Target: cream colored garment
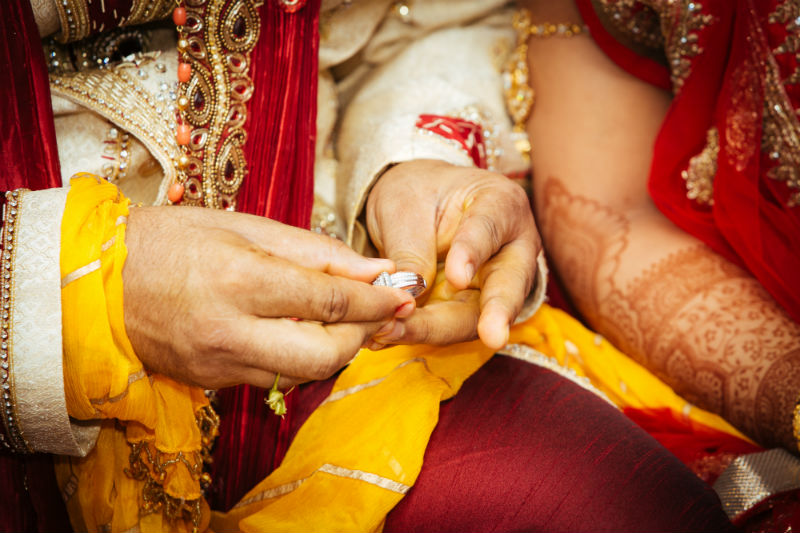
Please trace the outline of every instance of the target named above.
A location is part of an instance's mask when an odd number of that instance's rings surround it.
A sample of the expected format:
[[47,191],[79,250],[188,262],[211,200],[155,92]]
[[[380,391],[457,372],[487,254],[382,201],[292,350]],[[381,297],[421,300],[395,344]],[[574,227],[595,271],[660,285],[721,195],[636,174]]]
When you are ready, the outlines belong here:
[[[315,176],[315,195],[337,218],[340,238],[353,234],[356,217],[371,184],[387,164],[408,160],[412,156],[434,158],[465,165],[473,164],[463,151],[438,139],[418,133],[413,125],[419,113],[444,114],[461,111],[468,106],[489,102],[486,129],[499,129],[505,148],[511,148],[505,137],[511,126],[503,111],[499,72],[503,55],[511,48],[511,30],[489,29],[509,24],[507,15],[489,16],[505,1],[458,1],[434,0],[409,4],[408,14],[403,18],[389,0],[359,0],[349,3],[334,0],[323,2],[320,18],[320,65]],[[130,126],[123,121],[57,96],[53,97],[63,183],[78,170],[103,175],[105,145],[112,127],[124,132]],[[145,139],[130,136],[126,177],[117,183],[132,201],[149,205],[166,203],[166,189],[173,176],[165,154]],[[163,53],[159,58],[141,67],[147,77],[136,79],[153,99],[170,92],[161,88],[175,83],[174,36],[161,33],[154,39]],[[387,96],[374,89],[400,84],[417,86],[413,109],[404,101],[375,101]],[[429,40],[426,44],[410,46],[435,30],[471,23],[476,27]],[[500,170],[523,170],[524,164],[512,149],[507,149]],[[351,124],[345,139],[338,132],[345,114]],[[358,108],[349,113],[347,105],[354,94],[358,94]],[[377,119],[386,125],[376,133],[369,123]],[[372,87],[365,94],[361,87]]]
[[13,349],[12,367],[16,396],[16,407],[20,429],[31,448],[36,451],[70,455],[85,455],[92,447],[99,431],[99,424],[72,423],[67,413],[63,382],[62,361],[61,277],[59,265],[61,237],[61,219],[66,199],[66,189],[51,189],[26,193],[17,206],[16,229],[17,237],[13,271],[10,344]]

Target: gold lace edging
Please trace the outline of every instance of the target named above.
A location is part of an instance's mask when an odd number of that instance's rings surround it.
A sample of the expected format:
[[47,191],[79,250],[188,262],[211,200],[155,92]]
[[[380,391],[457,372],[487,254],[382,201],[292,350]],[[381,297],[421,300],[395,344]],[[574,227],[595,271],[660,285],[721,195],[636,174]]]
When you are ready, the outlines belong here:
[[185,468],[191,477],[198,482],[200,490],[205,490],[211,482],[210,476],[202,470],[204,463],[210,462],[212,445],[218,433],[219,417],[209,405],[201,408],[196,414],[196,421],[201,433],[201,451],[186,453],[182,452],[166,454],[156,450],[152,442],[146,441],[131,443],[131,452],[129,458],[129,468],[124,469],[127,476],[144,483],[142,490],[142,504],[140,508],[140,516],[156,513],[162,513],[166,520],[171,522],[182,521],[192,524],[192,532],[198,533],[202,517],[203,497],[187,499],[170,495],[166,492],[163,484],[167,477],[168,470],[172,468]]
[[[165,183],[170,183],[176,179],[177,173],[176,162],[182,153],[175,138],[174,121],[166,119],[154,96],[131,76],[127,74],[128,64],[124,62],[111,68],[58,74],[51,74],[51,91],[56,94],[87,108],[97,113],[136,137],[159,163],[165,174]],[[165,197],[166,193],[164,189],[158,193],[160,198]]]
[[246,140],[246,133],[243,127],[247,117],[246,102],[251,98],[254,89],[249,76],[250,54],[257,43],[260,32],[260,17],[257,9],[263,2],[259,0],[236,0],[228,1],[186,0],[187,22],[183,27],[186,37],[178,43],[182,60],[190,64],[192,72],[191,78],[184,86],[186,101],[182,116],[193,128],[188,150],[188,161],[181,171],[180,177],[185,187],[183,204],[196,205],[233,210],[236,205],[236,198],[247,171],[243,147]]

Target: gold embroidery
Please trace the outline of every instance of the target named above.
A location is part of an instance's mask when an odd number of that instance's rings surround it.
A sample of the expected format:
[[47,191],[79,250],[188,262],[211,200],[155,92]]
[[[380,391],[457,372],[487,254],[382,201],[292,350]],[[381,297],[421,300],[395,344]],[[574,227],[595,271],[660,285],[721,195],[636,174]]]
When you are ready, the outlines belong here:
[[[702,53],[703,49],[699,44],[699,33],[715,20],[713,16],[702,13],[702,4],[695,0],[599,0],[600,5],[613,25],[625,36],[650,48],[663,47],[665,52],[671,74],[673,93],[677,95],[691,72],[692,59]],[[660,33],[657,23],[660,18]]]
[[797,447],[798,451],[800,451],[800,396],[798,399],[793,409],[792,424],[792,434],[795,440]]
[[[580,376],[574,369],[567,366],[568,362],[568,357],[562,365],[556,358],[548,356],[526,344],[508,344],[496,353],[500,354],[527,362],[549,370],[561,376],[601,398],[611,405],[618,408],[618,406],[611,401],[605,393],[596,387],[587,376]],[[539,339],[527,339],[530,343],[534,344],[545,340],[543,336]],[[595,338],[595,345],[599,346],[602,342],[602,336],[598,335]],[[573,346],[577,354],[577,347]]]
[[61,31],[57,38],[59,42],[66,43],[82,39],[88,36],[90,31],[88,10],[86,0],[56,0],[55,3],[58,13],[61,27]]
[[706,144],[701,153],[691,158],[687,169],[681,172],[681,176],[685,180],[688,198],[705,205],[713,205],[713,182],[717,169],[717,159],[719,152],[719,134],[716,127],[711,127],[707,133]]
[[126,176],[129,163],[129,134],[126,132],[120,132],[116,127],[112,125],[109,130],[104,143],[103,152],[102,157],[110,162],[103,164],[102,170],[104,178],[113,183]]
[[152,442],[142,441],[130,444],[129,468],[125,468],[125,473],[131,478],[144,482],[140,515],[162,513],[170,521],[181,520],[192,524],[194,533],[198,531],[202,514],[202,497],[190,500],[176,498],[166,493],[163,484],[167,476],[167,468],[185,468],[193,479],[200,483],[202,490],[210,484],[210,476],[203,472],[203,463],[210,459],[213,442],[218,434],[219,418],[211,406],[207,405],[196,412],[196,422],[201,433],[201,451],[186,454],[182,452],[174,453],[163,453],[157,450]]
[[774,164],[767,172],[768,177],[775,180],[785,182],[792,192],[787,203],[790,208],[800,204],[800,122],[781,82],[779,68],[773,57],[768,57],[764,66],[765,74],[763,126],[762,144],[761,149]]
[[246,173],[246,164],[243,148],[246,137],[243,127],[247,113],[245,104],[253,94],[253,87],[248,74],[249,56],[257,41],[260,31],[260,18],[256,8],[262,3],[257,0],[234,0],[227,2],[207,2],[203,0],[187,1],[186,46],[181,52],[183,60],[191,65],[192,77],[185,87],[186,106],[183,114],[185,119],[193,128],[185,170],[185,195],[182,203],[234,210],[237,194]]
[[669,64],[673,88],[673,93],[677,95],[691,72],[692,59],[703,52],[703,48],[698,44],[699,38],[699,33],[715,20],[713,16],[702,13],[702,4],[696,1],[683,0],[678,2],[662,2],[661,16],[662,24],[662,31],[665,41],[665,50]]
[[177,172],[175,163],[182,154],[175,139],[175,121],[173,113],[165,112],[156,98],[133,77],[127,74],[127,70],[135,66],[134,61],[127,61],[108,69],[66,73],[59,75],[51,75],[51,92],[89,108],[137,137],[160,164],[165,174],[168,183],[175,179]]
[[[60,43],[67,43],[76,41],[86,38],[93,32],[101,32],[111,28],[97,27],[97,22],[91,18],[88,6],[92,4],[92,0],[55,0],[61,27],[61,31],[57,38]],[[128,25],[135,25],[162,19],[166,17],[176,5],[175,0],[134,0],[128,12],[120,12],[108,2],[100,0],[99,10],[105,14],[108,9],[112,9],[114,23],[120,27]]]
[[134,0],[129,16],[120,24],[129,25],[140,24],[151,21],[160,20],[168,16],[171,12],[173,8],[177,5],[175,0]]
[[783,0],[768,17],[769,23],[774,24],[779,23],[784,24],[787,35],[783,42],[774,49],[773,53],[777,55],[790,54],[794,56],[795,61],[795,65],[792,72],[784,81],[785,84],[795,84],[800,83],[800,67],[797,66],[800,61],[800,4],[795,0]]
[[664,39],[661,33],[658,13],[638,0],[598,0],[600,7],[606,15],[602,20],[607,20],[620,32],[634,41],[647,47],[661,49],[664,45]]
[[16,228],[15,224],[18,217],[18,212],[25,189],[21,189],[6,193],[6,205],[4,209],[3,226],[1,237],[2,249],[2,320],[0,320],[0,383],[3,398],[2,405],[3,423],[6,429],[5,438],[0,438],[3,446],[11,449],[18,453],[29,453],[33,451],[26,440],[19,425],[19,420],[16,410],[16,402],[13,369],[13,343],[12,330],[14,307],[14,275],[13,268],[16,255]]

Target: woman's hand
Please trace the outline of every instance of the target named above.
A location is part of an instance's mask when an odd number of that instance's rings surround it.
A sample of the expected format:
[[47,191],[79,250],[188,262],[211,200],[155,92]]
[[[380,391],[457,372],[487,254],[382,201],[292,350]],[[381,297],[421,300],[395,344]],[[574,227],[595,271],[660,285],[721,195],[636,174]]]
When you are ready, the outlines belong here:
[[[456,166],[441,161],[419,160],[396,165],[383,174],[370,194],[366,209],[367,224],[371,239],[383,256],[394,261],[398,270],[414,271],[423,275],[431,287],[435,278],[438,257],[445,257],[446,281],[454,288],[453,300],[436,302],[419,309],[410,318],[396,322],[393,331],[375,336],[372,348],[394,343],[446,344],[474,339],[477,335],[489,347],[500,349],[507,341],[509,327],[521,309],[535,278],[537,257],[541,244],[527,196],[523,189],[503,175],[480,169]],[[480,296],[467,290],[471,287],[480,289]]]
[[123,272],[125,325],[135,351],[147,368],[179,380],[212,389],[242,383],[271,387],[276,373],[281,373],[281,388],[306,380],[327,378],[348,362],[361,346],[383,327],[392,330],[394,317],[408,317],[416,307],[413,298],[402,290],[371,286],[370,282],[382,271],[395,271],[392,261],[363,258],[335,239],[249,215],[189,207],[146,207],[130,209],[126,241],[128,256]]

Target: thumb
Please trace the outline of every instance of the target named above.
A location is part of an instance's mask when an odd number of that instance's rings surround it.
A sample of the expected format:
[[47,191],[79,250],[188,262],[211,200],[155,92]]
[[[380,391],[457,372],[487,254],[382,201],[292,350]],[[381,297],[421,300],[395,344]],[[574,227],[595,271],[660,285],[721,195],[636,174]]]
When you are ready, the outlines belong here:
[[[418,228],[407,228],[394,228],[383,232],[384,253],[387,258],[395,262],[397,272],[406,271],[420,274],[424,277],[428,287],[432,287],[436,276],[436,252],[435,231],[422,231]],[[411,226],[404,224],[398,224],[394,226]]]

